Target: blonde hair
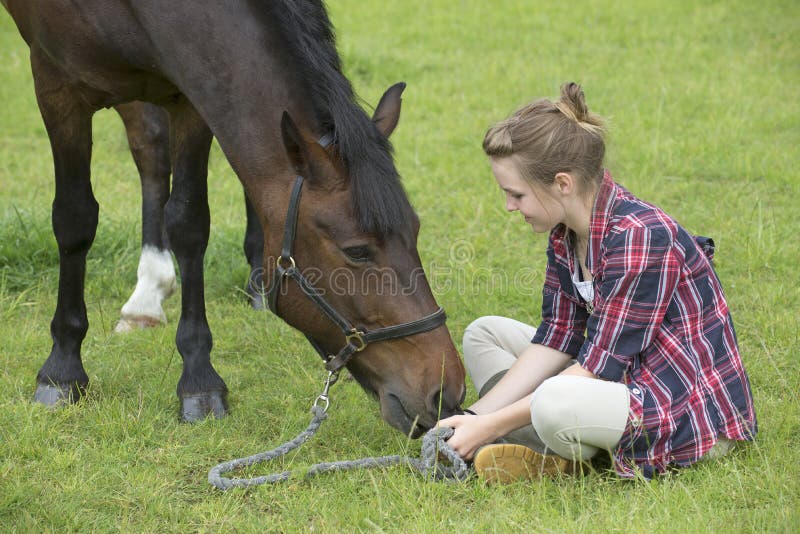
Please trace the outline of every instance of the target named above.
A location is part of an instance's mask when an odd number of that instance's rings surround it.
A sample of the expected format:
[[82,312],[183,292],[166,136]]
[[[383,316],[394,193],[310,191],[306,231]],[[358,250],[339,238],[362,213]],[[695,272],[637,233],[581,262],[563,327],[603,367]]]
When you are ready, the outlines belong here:
[[570,82],[562,85],[559,101],[540,99],[519,109],[512,115],[489,128],[483,142],[484,152],[491,157],[512,157],[522,177],[533,185],[548,186],[552,184],[557,173],[566,172],[578,176],[580,190],[585,193],[595,190],[602,180],[602,168],[605,151],[604,122],[600,116],[590,112],[585,102],[584,93],[578,84]]

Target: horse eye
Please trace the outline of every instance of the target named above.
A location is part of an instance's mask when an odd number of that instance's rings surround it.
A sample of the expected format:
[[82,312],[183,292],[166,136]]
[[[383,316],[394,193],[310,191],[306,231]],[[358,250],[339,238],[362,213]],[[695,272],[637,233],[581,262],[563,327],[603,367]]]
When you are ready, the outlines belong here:
[[372,254],[368,246],[355,246],[351,247],[348,247],[343,250],[348,257],[353,261],[358,262],[367,262],[373,260]]

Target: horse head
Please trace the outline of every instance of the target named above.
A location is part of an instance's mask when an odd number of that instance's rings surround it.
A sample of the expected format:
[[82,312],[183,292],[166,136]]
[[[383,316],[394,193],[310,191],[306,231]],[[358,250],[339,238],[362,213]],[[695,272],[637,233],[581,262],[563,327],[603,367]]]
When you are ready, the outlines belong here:
[[[440,419],[458,411],[465,394],[463,366],[426,278],[417,249],[417,237],[421,225],[396,177],[375,183],[358,182],[350,173],[352,166],[342,159],[336,140],[329,144],[300,129],[286,112],[281,121],[282,138],[291,167],[300,179],[294,179],[295,201],[288,197],[290,187],[284,183],[287,199],[271,212],[265,235],[265,280],[272,280],[272,309],[291,325],[304,333],[324,357],[337,355],[328,368],[346,366],[362,387],[379,400],[384,421],[416,437]],[[384,94],[371,121],[376,134],[385,141],[398,123],[403,84],[395,85]],[[365,222],[371,209],[383,224]],[[352,188],[371,188],[366,195]],[[392,215],[376,212],[391,209]]]

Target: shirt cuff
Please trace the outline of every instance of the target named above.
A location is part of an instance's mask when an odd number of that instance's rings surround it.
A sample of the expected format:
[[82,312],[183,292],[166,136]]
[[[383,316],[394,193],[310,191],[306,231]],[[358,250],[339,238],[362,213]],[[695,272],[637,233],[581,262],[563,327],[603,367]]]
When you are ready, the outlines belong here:
[[570,355],[574,357],[578,354],[585,341],[584,336],[571,331],[559,328],[547,321],[542,321],[536,332],[531,342],[535,344],[540,344]]
[[613,381],[621,382],[629,366],[630,358],[623,356],[614,354],[596,345],[588,340],[581,348],[576,361],[587,370],[602,378]]

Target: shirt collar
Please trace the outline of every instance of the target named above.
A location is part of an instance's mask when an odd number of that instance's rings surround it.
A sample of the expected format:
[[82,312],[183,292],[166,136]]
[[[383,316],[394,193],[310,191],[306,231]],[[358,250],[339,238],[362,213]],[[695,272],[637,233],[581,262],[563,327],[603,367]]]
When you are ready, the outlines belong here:
[[594,203],[590,223],[590,235],[588,252],[587,257],[587,266],[592,275],[594,274],[599,257],[602,239],[606,235],[606,231],[613,213],[613,208],[615,204],[617,187],[613,180],[610,171],[604,168],[602,182],[599,188]]

